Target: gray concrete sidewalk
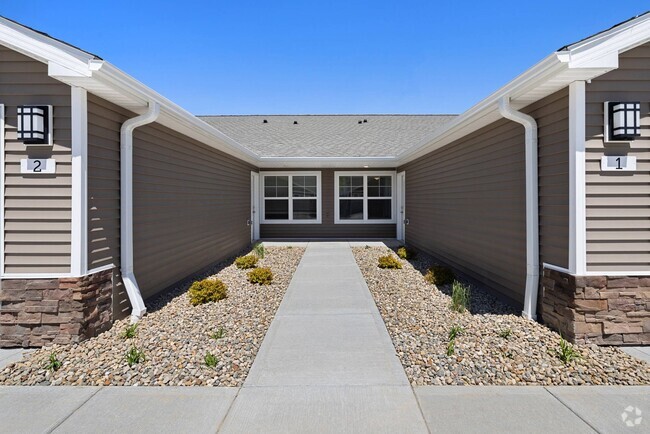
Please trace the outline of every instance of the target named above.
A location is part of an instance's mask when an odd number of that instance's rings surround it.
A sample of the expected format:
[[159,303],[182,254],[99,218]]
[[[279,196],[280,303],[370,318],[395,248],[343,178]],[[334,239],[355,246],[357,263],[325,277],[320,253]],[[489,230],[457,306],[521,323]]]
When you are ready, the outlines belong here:
[[650,387],[489,387],[437,386],[412,388],[409,384],[386,329],[347,243],[310,243],[260,349],[243,388],[117,387],[0,387],[0,433],[80,432],[231,433],[369,433],[484,432],[488,433],[527,432],[581,433],[586,432],[650,432]]

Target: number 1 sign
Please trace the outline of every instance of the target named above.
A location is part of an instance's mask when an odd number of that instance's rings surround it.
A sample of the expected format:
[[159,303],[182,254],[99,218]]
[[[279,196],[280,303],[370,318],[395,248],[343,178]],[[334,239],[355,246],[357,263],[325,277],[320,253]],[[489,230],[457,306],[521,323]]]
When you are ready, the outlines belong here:
[[56,161],[53,159],[21,159],[21,173],[26,174],[52,174],[56,172]]
[[636,171],[636,156],[602,156],[601,159],[601,171]]

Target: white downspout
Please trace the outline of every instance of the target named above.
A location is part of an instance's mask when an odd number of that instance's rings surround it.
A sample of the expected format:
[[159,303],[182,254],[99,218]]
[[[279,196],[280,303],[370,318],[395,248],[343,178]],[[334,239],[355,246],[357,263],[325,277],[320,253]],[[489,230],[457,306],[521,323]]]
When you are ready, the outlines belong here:
[[146,312],[146,308],[134,274],[133,251],[133,130],[140,126],[154,122],[158,118],[160,111],[160,105],[156,102],[150,102],[147,111],[143,114],[127,120],[122,124],[120,153],[121,165],[121,275],[132,307],[131,322],[137,322]]
[[499,111],[502,116],[524,126],[525,130],[525,165],[526,187],[526,254],[527,272],[524,305],[522,315],[529,319],[536,320],[539,277],[539,252],[538,223],[539,218],[538,201],[538,140],[537,123],[533,117],[513,109],[510,105],[510,97],[504,96],[499,101]]

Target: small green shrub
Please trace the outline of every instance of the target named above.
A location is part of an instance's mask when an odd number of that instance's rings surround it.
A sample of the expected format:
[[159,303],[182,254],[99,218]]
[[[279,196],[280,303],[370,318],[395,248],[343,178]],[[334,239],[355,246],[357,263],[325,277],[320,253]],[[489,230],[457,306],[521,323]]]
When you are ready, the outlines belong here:
[[406,246],[402,246],[397,249],[397,255],[402,259],[407,260],[414,259],[416,255],[412,250],[405,247]]
[[464,285],[458,281],[454,281],[452,285],[452,301],[451,305],[451,309],[457,312],[462,313],[469,309],[470,305],[470,300],[471,290],[469,286]]
[[130,368],[134,365],[145,361],[145,357],[144,352],[139,350],[134,344],[125,355],[126,360]]
[[263,244],[261,243],[256,243],[253,247],[253,252],[261,259],[263,259],[265,256],[265,248]]
[[504,339],[508,339],[511,335],[512,337],[513,332],[511,328],[504,328],[506,329],[502,329],[499,333],[499,336]]
[[204,359],[206,366],[210,367],[210,368],[214,367],[218,364],[219,360],[215,355],[210,352],[206,352],[208,353],[205,355]]
[[251,255],[247,255],[245,256],[241,256],[237,258],[236,257],[235,263],[236,267],[240,269],[246,269],[255,268],[259,259],[257,256]]
[[217,331],[210,334],[210,338],[216,340],[223,338],[225,335],[225,331],[223,327],[220,327]]
[[399,260],[392,255],[386,255],[378,258],[378,267],[384,269],[401,269],[402,265]]
[[576,349],[561,336],[560,338],[560,342],[558,347],[555,351],[558,358],[565,364],[569,364],[571,361],[576,360],[581,358],[580,354],[578,353]]
[[247,276],[250,283],[263,285],[270,284],[273,279],[273,274],[270,268],[263,267],[261,268],[257,268],[249,272]]
[[56,352],[51,352],[48,359],[48,363],[46,364],[45,368],[50,371],[57,371],[61,368],[62,364],[62,363],[58,358]]
[[194,306],[210,302],[215,302],[223,299],[227,297],[227,287],[220,279],[205,279],[203,280],[194,282],[190,287],[189,290],[190,303]]
[[463,333],[464,331],[463,327],[458,325],[453,325],[455,326],[452,326],[449,332],[449,339],[450,341],[455,340],[455,338]]
[[449,284],[453,283],[455,279],[455,275],[452,269],[442,266],[437,265],[430,268],[425,275],[425,280],[432,284],[437,285],[442,285]]
[[138,324],[134,323],[127,326],[122,334],[120,335],[122,339],[131,339],[135,337],[137,333],[137,328]]

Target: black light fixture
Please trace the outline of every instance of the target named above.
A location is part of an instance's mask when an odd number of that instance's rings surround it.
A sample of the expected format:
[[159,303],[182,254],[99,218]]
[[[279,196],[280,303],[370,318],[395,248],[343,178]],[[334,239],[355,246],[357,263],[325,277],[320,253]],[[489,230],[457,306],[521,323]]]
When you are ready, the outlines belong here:
[[48,145],[52,144],[51,121],[51,106],[43,105],[23,105],[17,107],[17,133],[18,139],[22,141],[27,145]]
[[607,141],[631,141],[636,137],[640,136],[640,102],[605,102],[605,132]]

